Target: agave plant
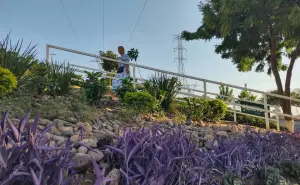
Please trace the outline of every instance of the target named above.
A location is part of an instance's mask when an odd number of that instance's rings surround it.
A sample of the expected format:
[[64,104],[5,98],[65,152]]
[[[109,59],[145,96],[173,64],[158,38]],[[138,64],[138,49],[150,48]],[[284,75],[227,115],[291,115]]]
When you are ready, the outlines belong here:
[[26,80],[25,76],[30,70],[34,65],[38,63],[38,60],[34,57],[36,57],[36,46],[33,46],[30,44],[24,48],[23,45],[23,40],[19,40],[15,45],[13,45],[10,38],[10,34],[9,34],[1,41],[0,42],[0,66],[1,66],[8,69],[15,75],[16,75],[18,83],[19,86],[23,84]]
[[160,100],[163,98],[161,105],[164,111],[169,111],[172,103],[173,103],[174,99],[178,92],[181,86],[181,84],[177,77],[170,77],[164,74],[160,74],[158,73],[150,77],[150,80],[145,81],[144,84],[145,89],[153,96],[157,99]]

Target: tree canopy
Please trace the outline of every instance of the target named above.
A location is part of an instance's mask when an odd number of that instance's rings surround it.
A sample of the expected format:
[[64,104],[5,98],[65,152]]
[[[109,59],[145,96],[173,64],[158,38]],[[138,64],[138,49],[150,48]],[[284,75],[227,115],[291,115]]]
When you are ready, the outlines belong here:
[[[200,39],[208,41],[215,38],[221,40],[220,44],[216,45],[215,52],[221,55],[223,59],[230,59],[240,72],[247,72],[253,70],[257,72],[265,72],[270,75],[273,73],[277,87],[277,90],[280,95],[291,96],[290,86],[293,68],[295,61],[300,55],[300,21],[298,21],[300,17],[300,0],[208,0],[199,4],[199,8],[202,13],[202,25],[194,32],[182,31],[182,38],[186,40],[196,40]],[[281,101],[284,113],[291,114],[290,101]],[[285,86],[284,88],[279,71],[286,71]],[[290,60],[289,65],[282,64],[282,58],[285,56]]]

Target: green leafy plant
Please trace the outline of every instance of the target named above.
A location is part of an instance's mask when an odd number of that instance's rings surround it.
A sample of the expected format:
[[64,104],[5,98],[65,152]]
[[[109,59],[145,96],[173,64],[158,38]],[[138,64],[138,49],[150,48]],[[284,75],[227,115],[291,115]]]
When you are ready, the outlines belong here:
[[135,60],[136,61],[139,56],[139,52],[138,49],[132,48],[130,48],[132,49],[128,51],[127,54],[131,60],[131,61]]
[[0,67],[0,98],[12,92],[14,88],[18,87],[17,86],[17,79],[15,75],[8,69],[7,69]]
[[102,78],[101,79],[102,73],[98,72],[91,72],[85,71],[87,78],[83,86],[85,90],[87,101],[88,101],[90,105],[92,105],[97,101],[101,100],[101,99],[108,90],[108,85],[106,80]]
[[133,108],[135,111],[143,113],[148,113],[154,111],[156,104],[156,99],[150,94],[147,92],[143,91],[141,92],[126,92],[126,93],[124,97],[124,101],[123,101],[126,107],[127,106]]
[[243,185],[241,178],[235,174],[231,173],[225,173],[222,177],[222,185]]
[[122,102],[124,99],[124,97],[127,92],[136,92],[136,88],[135,90],[134,87],[132,83],[132,79],[129,77],[128,77],[122,80],[122,86],[120,87],[116,90],[116,94],[121,100]]
[[[117,70],[118,64],[119,63],[115,62],[109,60],[101,59],[102,65],[102,67],[104,70],[109,72]],[[105,52],[101,51],[99,53],[101,57],[106,57],[112,59],[117,60],[118,58],[117,54],[116,54],[109,50],[110,51]]]
[[145,90],[147,91],[154,97],[158,100],[162,99],[161,106],[162,107],[164,111],[168,112],[170,110],[171,106],[171,105],[174,101],[175,97],[177,94],[181,86],[182,86],[178,78],[174,77],[168,77],[166,74],[157,74],[150,77],[150,80],[145,81],[144,84]]
[[218,99],[213,99],[215,100],[209,100],[208,103],[208,109],[206,119],[211,120],[219,121],[219,120],[225,116],[227,108],[227,104],[223,101]]
[[280,175],[280,173],[279,169],[272,167],[265,167],[256,170],[256,175],[258,179],[262,185],[288,185],[288,184],[285,179],[285,178]]
[[76,71],[75,68],[71,67],[69,63],[64,63],[60,64],[56,62],[57,63],[52,63],[49,69],[47,76],[47,86],[45,90],[47,93],[53,96],[61,96],[69,94],[72,88],[72,79],[74,76]]
[[187,120],[191,120],[198,121],[205,119],[207,114],[208,108],[208,101],[204,99],[196,98],[183,98],[184,102],[180,102],[180,106],[179,109],[181,110],[179,111],[184,113],[187,119]]

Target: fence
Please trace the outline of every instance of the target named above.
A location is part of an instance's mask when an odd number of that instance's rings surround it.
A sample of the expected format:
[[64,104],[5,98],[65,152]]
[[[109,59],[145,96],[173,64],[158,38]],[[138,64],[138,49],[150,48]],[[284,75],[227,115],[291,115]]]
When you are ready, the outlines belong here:
[[[139,81],[143,81],[146,79],[137,78],[136,73],[136,68],[138,68],[174,76],[197,81],[202,82],[203,86],[203,90],[195,89],[187,87],[180,88],[189,91],[187,92],[180,91],[179,94],[187,96],[200,97],[192,92],[198,92],[203,94],[202,98],[209,98],[208,95],[225,97],[229,98],[229,97],[212,92],[207,89],[207,85],[211,84],[227,86],[231,88],[242,90],[247,90],[254,93],[263,94],[263,103],[256,102],[244,100],[234,97],[233,96],[232,101],[224,101],[233,107],[233,110],[227,110],[234,113],[234,121],[237,122],[237,114],[245,115],[254,117],[264,119],[266,124],[266,128],[269,129],[270,127],[270,121],[273,118],[269,118],[269,114],[275,114],[277,123],[277,128],[279,131],[279,116],[289,117],[293,119],[295,118],[299,118],[299,116],[295,116],[291,114],[287,114],[281,113],[277,111],[272,111],[268,108],[275,106],[267,103],[267,97],[273,97],[291,101],[300,102],[300,100],[293,98],[276,94],[265,92],[253,89],[246,88],[234,85],[214,81],[193,76],[185,75],[174,72],[164,70],[150,67],[133,63],[128,63],[132,68],[132,73],[133,85],[135,88]],[[120,61],[101,56],[88,53],[51,45],[46,45],[46,60],[48,63],[49,59],[50,48],[60,50],[77,54],[91,57],[99,59],[104,59],[113,62],[117,62],[127,64],[127,63]],[[108,74],[112,74],[109,72],[84,66],[76,65],[72,64],[73,67],[77,68],[78,72],[82,72],[85,70],[98,71],[104,73],[104,77],[107,78],[116,79],[113,77],[105,75]],[[237,111],[237,107],[240,107],[244,109],[249,109],[255,111],[259,111],[264,113],[264,117]],[[236,103],[239,101],[248,102],[248,105]],[[257,105],[261,105],[261,108],[257,107]]]

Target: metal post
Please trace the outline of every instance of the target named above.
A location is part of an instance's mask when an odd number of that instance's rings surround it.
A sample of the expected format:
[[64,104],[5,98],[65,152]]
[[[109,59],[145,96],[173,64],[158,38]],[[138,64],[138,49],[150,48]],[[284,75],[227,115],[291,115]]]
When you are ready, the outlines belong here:
[[269,121],[268,112],[267,98],[267,94],[265,92],[263,95],[264,99],[264,103],[265,115],[266,129],[270,129]]
[[235,99],[233,98],[232,100],[234,104],[233,103],[234,116],[234,122],[236,123],[237,122],[236,111]]
[[46,48],[46,63],[49,63],[49,45],[47,43]]
[[276,116],[277,125],[277,129],[278,133],[280,131],[280,127],[279,114],[278,116],[279,112],[277,105],[275,108]]
[[135,66],[133,66],[133,86],[135,90],[136,88],[136,71],[135,73],[136,69],[135,71]]
[[207,98],[207,92],[206,81],[203,81],[204,94],[204,98]]

